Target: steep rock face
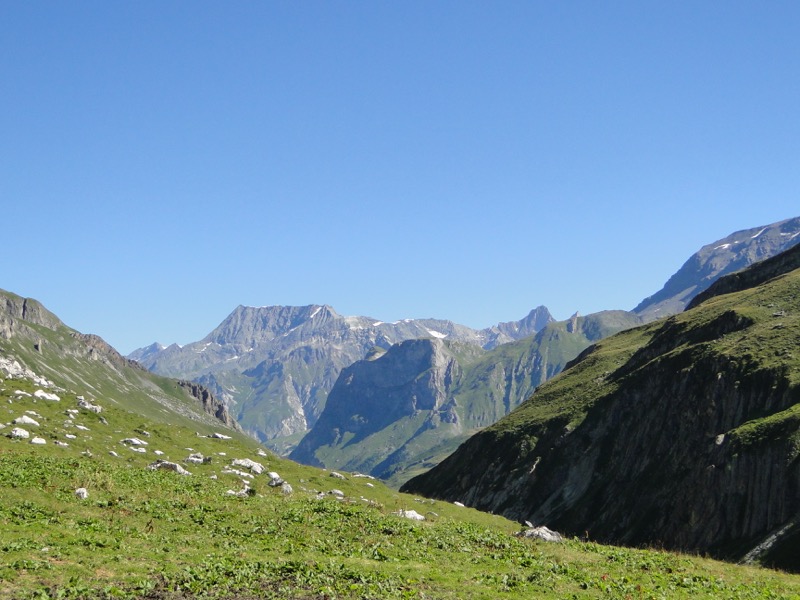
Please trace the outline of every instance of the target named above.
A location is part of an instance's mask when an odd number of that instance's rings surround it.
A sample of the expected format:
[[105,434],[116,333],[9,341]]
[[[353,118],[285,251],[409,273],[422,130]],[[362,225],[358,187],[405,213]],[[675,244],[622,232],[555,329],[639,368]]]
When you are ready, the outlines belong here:
[[153,345],[130,354],[149,370],[163,375],[198,381],[207,386],[230,407],[243,427],[282,453],[288,452],[318,419],[341,370],[364,357],[375,348],[388,349],[394,344],[407,340],[425,338],[462,342],[481,347],[526,334],[540,324],[553,320],[546,308],[540,307],[518,322],[478,331],[445,320],[419,319],[387,323],[366,317],[342,317],[325,304],[301,307],[239,307],[203,340],[182,347]]
[[15,334],[15,323],[29,323],[52,329],[62,324],[58,318],[42,306],[38,301],[28,298],[24,298],[0,289],[0,338],[9,339]]
[[721,277],[778,254],[800,243],[800,216],[772,224],[736,232],[722,239],[705,246],[687,260],[685,264],[671,277],[660,291],[641,302],[633,311],[647,321],[680,313],[696,295],[702,292]]
[[433,466],[468,435],[495,422],[517,406],[539,385],[557,373],[591,343],[611,333],[640,324],[640,318],[623,311],[608,311],[563,322],[551,322],[539,333],[526,339],[506,344],[487,352],[442,340],[421,340],[397,344],[379,357],[358,362],[341,372],[320,418],[290,457],[297,461],[324,467],[365,472],[398,484],[415,472]]
[[[461,373],[458,364],[441,339],[419,339],[399,343],[388,350],[379,360],[358,362],[342,371],[329,396],[326,408],[313,430],[306,435],[291,455],[292,459],[309,464],[322,464],[315,454],[321,451],[332,458],[325,463],[332,467],[355,471],[370,471],[396,451],[406,440],[390,435],[383,436],[381,447],[367,454],[352,455],[342,448],[354,448],[365,439],[384,433],[387,427],[397,428],[398,424],[405,419],[420,420],[423,427],[433,419],[457,425],[459,420],[451,403],[447,404],[447,392]],[[338,449],[339,457],[332,455]]]
[[402,490],[461,502],[513,518],[544,524],[567,533],[612,543],[651,544],[741,558],[775,532],[778,538],[751,556],[783,568],[800,569],[797,522],[800,511],[800,357],[795,348],[800,326],[800,271],[796,270],[755,288],[713,298],[681,315],[613,336],[587,351],[561,375],[543,386],[514,413],[472,438],[435,469],[408,482]]

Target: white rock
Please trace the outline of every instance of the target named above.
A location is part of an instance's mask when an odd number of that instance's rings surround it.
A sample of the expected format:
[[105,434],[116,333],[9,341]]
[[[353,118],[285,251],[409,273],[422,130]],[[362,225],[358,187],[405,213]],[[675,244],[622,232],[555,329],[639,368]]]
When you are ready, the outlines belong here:
[[458,507],[464,507],[466,506],[462,503],[457,501],[456,500],[453,504]]
[[109,451],[110,456],[119,457],[118,453],[112,450],[113,451]]
[[82,398],[79,398],[78,405],[81,408],[98,414],[102,412],[103,408],[98,405],[92,404]]
[[336,489],[332,489],[329,493],[334,496],[338,498],[343,498],[345,495],[343,491]]
[[214,432],[210,437],[209,435],[209,437],[217,439],[228,440],[232,439],[231,436],[224,435],[224,434]]
[[368,483],[367,481],[366,486],[373,488],[374,488],[374,484],[373,484],[369,482]]
[[137,446],[145,446],[149,443],[138,438],[126,438],[122,440],[121,441],[122,444],[127,444]]
[[30,437],[30,433],[26,430],[22,428],[16,427],[11,430],[10,435],[12,438],[21,439],[27,439]]
[[55,439],[54,444],[61,447],[68,447],[69,445],[68,443],[62,442],[58,440],[56,440]]
[[156,470],[160,469],[173,471],[180,475],[191,475],[191,473],[185,469],[180,465],[176,463],[163,460],[160,459],[146,467],[151,470]]
[[32,395],[30,393],[19,390],[15,390],[14,393],[14,395],[24,397],[32,397]]
[[281,485],[281,492],[285,495],[289,495],[293,493],[293,489],[291,485],[287,482],[284,481]]
[[74,493],[77,498],[83,500],[83,499],[87,499],[89,495],[87,489],[82,487],[83,488],[80,488],[76,489]]
[[346,477],[338,472],[332,471],[329,476],[335,478],[342,480],[346,480]]
[[77,439],[77,436],[73,434],[65,434],[64,438],[65,437],[72,440]]
[[261,457],[266,457],[269,455],[262,449],[258,449],[257,454]]
[[232,461],[232,465],[247,468],[253,473],[258,475],[263,473],[265,469],[263,465],[250,459],[244,458],[246,459],[236,459]]
[[82,425],[77,424],[75,425],[76,429],[83,431],[87,431],[91,430],[87,427]]
[[159,450],[153,450],[154,454],[160,456],[164,454],[164,452]]
[[30,443],[32,444],[41,445],[45,445],[47,441],[43,438],[39,437],[35,437],[31,439]]
[[44,391],[40,389],[34,392],[34,397],[45,400],[52,401],[56,401],[56,402],[60,401],[60,397],[53,393],[49,393]]
[[270,478],[270,482],[267,484],[271,487],[277,487],[283,485],[284,481],[277,472],[270,472],[266,474]]
[[23,415],[23,416],[16,418],[12,421],[13,424],[24,425],[28,425],[39,426],[39,423],[35,420],[27,415]]
[[425,517],[413,510],[405,510],[401,509],[401,510],[391,513],[391,514],[405,518],[418,521],[424,521]]
[[189,462],[195,464],[201,464],[204,462],[204,458],[202,454],[198,453],[195,453],[184,459],[185,462]]
[[541,526],[537,527],[530,527],[515,534],[520,537],[539,539],[550,542],[563,542],[563,537],[559,533],[549,529],[545,526]]
[[146,453],[146,449],[141,447],[132,447],[134,448],[130,448],[133,452],[142,453]]
[[223,474],[234,474],[240,477],[245,478],[249,478],[251,479],[255,476],[250,473],[231,468],[226,466],[222,471]]

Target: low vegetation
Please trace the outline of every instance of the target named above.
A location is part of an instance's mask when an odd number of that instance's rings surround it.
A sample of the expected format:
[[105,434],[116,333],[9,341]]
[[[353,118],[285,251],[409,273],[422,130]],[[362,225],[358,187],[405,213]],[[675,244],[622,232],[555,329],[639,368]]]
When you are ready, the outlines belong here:
[[[661,551],[617,548],[574,539],[558,544],[515,537],[519,524],[452,504],[397,493],[376,480],[345,474],[346,480],[266,454],[255,442],[230,430],[196,427],[163,424],[114,405],[104,406],[100,414],[79,407],[76,393],[56,389],[59,401],[35,398],[36,384],[19,378],[0,382],[1,423],[7,423],[0,433],[0,597],[28,599],[148,598],[152,599],[223,598],[777,598],[800,597],[800,577]],[[8,436],[14,420],[26,414],[39,424],[24,426],[47,443],[39,445]],[[260,462],[266,471],[251,477],[225,472],[235,458]],[[157,458],[180,462],[192,475],[145,468]],[[294,488],[271,487],[268,472],[274,471]],[[392,513],[410,509],[427,517],[415,522]],[[123,440],[135,437],[147,442],[142,453]],[[185,461],[191,454],[204,456],[200,465]],[[87,499],[75,497],[77,488],[87,489]]]

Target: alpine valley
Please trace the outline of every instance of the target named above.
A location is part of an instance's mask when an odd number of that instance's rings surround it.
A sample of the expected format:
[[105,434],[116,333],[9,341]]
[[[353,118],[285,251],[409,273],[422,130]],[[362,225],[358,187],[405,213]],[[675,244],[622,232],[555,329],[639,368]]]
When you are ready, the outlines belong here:
[[[239,308],[204,340],[182,348],[153,346],[134,355],[141,362],[182,376],[175,378],[148,371],[95,336],[73,330],[35,300],[0,290],[0,494],[0,597],[36,600],[239,598],[465,598],[800,598],[799,575],[698,557],[696,552],[800,572],[800,403],[800,218],[742,232],[700,250],[661,292],[632,311],[607,311],[556,322],[542,306],[524,319],[477,331],[442,320],[412,320],[389,324],[364,317],[340,317],[328,306]],[[267,452],[256,437],[294,449],[293,455],[315,465],[342,466],[341,471],[322,470]],[[356,468],[385,477],[392,487],[368,474],[347,472]],[[725,276],[739,260],[752,266]]]
[[306,464],[369,473],[395,486],[438,463],[468,437],[507,414],[590,345],[614,333],[679,312],[696,296],[721,277],[800,243],[800,217],[736,232],[699,249],[662,288],[631,311],[606,311],[556,322],[542,305],[521,320],[478,331],[445,320],[426,319],[386,323],[367,317],[341,317],[329,306],[239,308],[202,340],[183,347],[152,345],[128,356],[159,374],[198,381],[222,398],[243,428],[279,452]]

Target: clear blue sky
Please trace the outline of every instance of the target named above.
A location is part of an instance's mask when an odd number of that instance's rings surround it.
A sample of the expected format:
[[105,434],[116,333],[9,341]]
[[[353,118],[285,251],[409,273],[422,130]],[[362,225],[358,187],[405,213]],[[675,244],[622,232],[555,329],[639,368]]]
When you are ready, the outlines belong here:
[[737,230],[800,216],[800,2],[484,2],[456,1],[62,2],[2,2],[0,6],[0,198],[3,250],[0,287],[39,300],[79,331],[99,334],[124,353],[154,341],[184,343],[201,339],[237,306],[329,304],[342,314],[390,320],[415,317],[447,318],[476,328],[521,318],[542,303],[558,318],[612,308],[629,309],[654,292],[700,247]]

